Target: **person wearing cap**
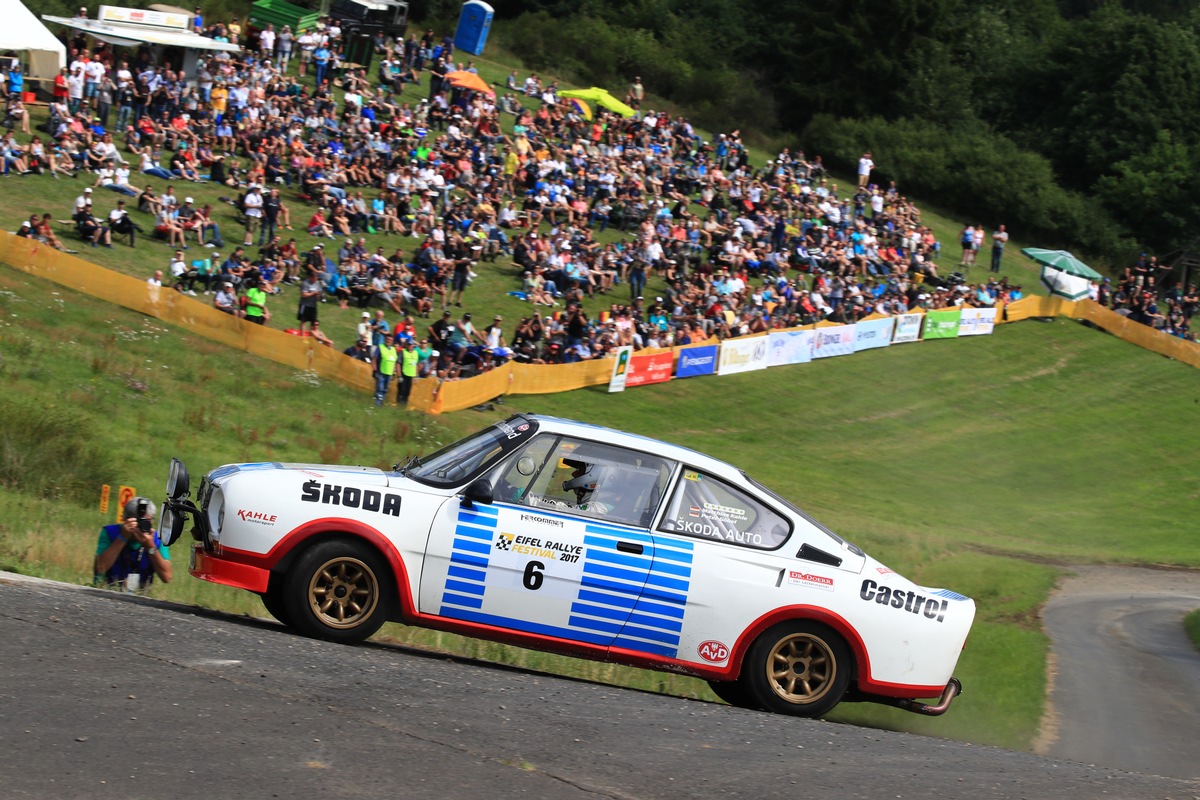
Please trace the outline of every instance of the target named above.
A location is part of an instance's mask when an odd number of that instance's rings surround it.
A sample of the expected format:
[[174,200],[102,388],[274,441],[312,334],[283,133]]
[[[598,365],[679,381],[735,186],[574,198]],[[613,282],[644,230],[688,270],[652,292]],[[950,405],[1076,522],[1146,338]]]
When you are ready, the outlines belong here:
[[168,584],[173,576],[169,548],[162,540],[158,531],[154,529],[155,504],[144,497],[134,497],[125,504],[122,510],[122,522],[105,526],[100,529],[93,569],[95,584],[130,592],[144,591],[157,579]]
[[410,336],[405,341],[399,355],[400,359],[399,379],[397,383],[397,402],[401,405],[407,405],[414,379],[418,376],[419,363],[422,355],[417,350],[415,339]]
[[390,332],[383,337],[383,342],[372,349],[371,354],[372,362],[374,366],[375,390],[374,398],[376,406],[382,406],[392,379],[396,372],[399,353],[394,344],[394,338]]
[[214,295],[213,304],[214,308],[222,312],[235,316],[239,316],[237,294],[232,282],[224,281]]

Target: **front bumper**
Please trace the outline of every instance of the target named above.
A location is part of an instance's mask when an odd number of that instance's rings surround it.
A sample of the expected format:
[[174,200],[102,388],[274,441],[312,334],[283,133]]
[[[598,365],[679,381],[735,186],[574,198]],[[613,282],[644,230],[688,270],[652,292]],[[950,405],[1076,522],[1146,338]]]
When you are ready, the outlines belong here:
[[192,548],[189,567],[190,574],[199,579],[247,590],[260,594],[266,592],[271,572],[265,568],[232,560],[223,556],[218,556],[206,551],[203,544],[197,542]]

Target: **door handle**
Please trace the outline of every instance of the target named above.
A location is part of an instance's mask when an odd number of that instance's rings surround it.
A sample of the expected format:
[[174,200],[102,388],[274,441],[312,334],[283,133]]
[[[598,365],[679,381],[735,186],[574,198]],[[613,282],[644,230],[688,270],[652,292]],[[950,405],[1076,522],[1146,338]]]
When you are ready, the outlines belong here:
[[618,541],[617,546],[618,551],[635,554],[643,554],[643,546],[637,543]]

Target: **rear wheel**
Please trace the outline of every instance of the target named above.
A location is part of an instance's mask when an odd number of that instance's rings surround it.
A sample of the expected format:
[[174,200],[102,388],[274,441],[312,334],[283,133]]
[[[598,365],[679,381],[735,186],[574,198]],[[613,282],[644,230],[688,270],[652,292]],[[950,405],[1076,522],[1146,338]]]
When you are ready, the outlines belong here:
[[743,679],[746,689],[761,707],[773,712],[806,717],[819,717],[833,709],[846,693],[850,680],[851,658],[849,649],[841,637],[825,625],[808,621],[795,621],[776,626],[761,636],[750,649],[743,670]]
[[761,707],[742,681],[717,681],[713,680],[707,682],[711,689],[721,700],[734,707],[749,709],[757,709]]
[[360,542],[349,539],[335,539],[322,542],[305,551],[292,566],[284,583],[283,610],[289,624],[303,634],[343,643],[359,643],[374,634],[387,619],[390,601],[394,594],[393,583],[387,564],[375,550]]

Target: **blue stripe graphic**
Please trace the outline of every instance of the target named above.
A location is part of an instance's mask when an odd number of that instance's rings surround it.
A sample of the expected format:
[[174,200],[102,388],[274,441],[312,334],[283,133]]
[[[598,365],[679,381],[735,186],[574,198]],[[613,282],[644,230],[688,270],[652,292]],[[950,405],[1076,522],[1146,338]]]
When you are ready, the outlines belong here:
[[495,534],[494,529],[485,529],[467,525],[459,524],[455,531],[456,535],[483,540],[490,542]]
[[487,555],[491,551],[491,542],[480,542],[466,539],[456,538],[453,546],[455,550]]
[[619,636],[612,642],[612,647],[626,649],[660,655],[669,658],[676,658],[678,651],[677,647],[673,647],[662,645],[657,645],[639,641],[627,639]]
[[443,604],[443,614],[445,614],[446,604],[452,604],[460,606],[465,606],[478,609],[482,607],[483,601],[482,597],[476,597],[456,594],[449,592],[445,592],[442,600]]
[[600,634],[531,622],[457,608],[443,606],[440,612],[442,616],[536,634],[599,645],[606,645],[612,638],[611,634]]
[[451,579],[446,582],[445,589],[445,593],[461,592],[472,595],[482,596],[486,587],[483,584],[456,580]]
[[473,581],[480,583],[484,582],[486,575],[485,570],[472,569],[451,565],[448,570],[448,575],[452,577]]
[[460,564],[478,567],[486,569],[489,564],[488,559],[457,552],[452,552],[450,561],[454,564]]

